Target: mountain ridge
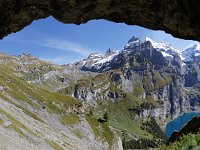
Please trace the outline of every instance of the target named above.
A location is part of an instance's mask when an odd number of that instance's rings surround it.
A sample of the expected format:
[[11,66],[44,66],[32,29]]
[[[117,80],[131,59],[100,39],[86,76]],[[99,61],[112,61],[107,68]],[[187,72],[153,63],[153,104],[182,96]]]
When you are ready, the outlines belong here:
[[[184,52],[186,50],[178,50],[173,47],[168,43],[166,42],[162,42],[158,43],[152,40],[151,38],[147,37],[146,36],[144,40],[142,40],[139,38],[134,36],[127,42],[129,43],[125,44],[124,49],[120,50],[121,51],[116,50],[112,50],[113,52],[113,56],[111,57],[106,57],[106,54],[103,54],[105,55],[95,53],[97,56],[98,54],[98,60],[94,59],[95,60],[90,59],[90,61],[88,60],[92,54],[92,53],[87,57],[89,58],[83,59],[83,63],[84,62],[81,66],[79,66],[82,61],[74,63],[75,64],[81,68],[81,67],[85,69],[82,70],[86,70],[91,71],[93,67],[93,66],[97,65],[97,67],[98,69],[93,69],[96,70],[97,70],[102,67],[100,66],[104,66],[104,63],[108,63],[112,61],[116,55],[119,55],[126,51],[128,52],[129,51],[135,47],[136,47],[147,42],[150,42],[152,47],[155,49],[163,55],[163,57],[168,58],[166,59],[173,61],[171,60],[175,57],[179,57],[181,60],[183,66],[185,62],[184,60],[186,59],[182,56],[185,55]],[[87,61],[89,61],[89,62],[86,66]],[[110,50],[112,49],[107,49]],[[86,65],[85,67],[83,66]]]
[[[30,124],[26,121],[24,122],[27,127],[23,127],[23,122],[19,116],[26,118],[31,117],[31,122],[37,120],[40,122],[49,122],[47,132],[53,131],[56,137],[56,133],[61,131],[68,137],[67,140],[59,134],[59,138],[54,139],[54,135],[43,133],[43,123],[34,124],[35,129],[40,124],[39,133],[48,137],[46,142],[41,136],[39,139],[40,146],[48,147],[56,144],[64,149],[71,148],[79,142],[78,149],[122,149],[122,144],[136,142],[146,139],[150,145],[158,146],[166,141],[163,131],[167,122],[186,112],[200,110],[200,97],[199,93],[200,87],[200,64],[196,58],[191,62],[182,61],[181,54],[167,43],[163,42],[157,43],[148,38],[143,41],[136,37],[132,37],[121,51],[115,51],[109,48],[104,55],[95,53],[91,54],[86,58],[78,62],[68,65],[61,66],[42,61],[28,54],[24,54],[17,56],[0,55],[0,66],[3,70],[0,74],[0,103],[7,108],[11,107],[15,110],[7,110],[2,108],[0,119],[2,119],[2,131],[9,124],[15,129],[14,133],[17,135],[24,134],[23,129],[28,132],[27,136],[35,137],[29,133]],[[18,125],[12,122],[13,117],[20,122]],[[33,143],[27,143],[26,137],[24,137],[24,141],[29,145]],[[85,144],[83,148],[80,145]],[[140,148],[144,145],[138,145]],[[12,117],[7,114],[10,113]],[[72,142],[69,144],[65,143]]]
[[[145,36],[144,40],[141,40],[140,38],[133,36],[124,47],[125,48],[119,51],[117,50],[112,50],[116,55],[118,55],[124,51],[126,51],[130,50],[130,49],[142,44],[142,43],[149,42],[150,42],[152,47],[158,51],[162,53],[163,57],[165,57],[169,59],[173,59],[173,57],[180,57],[183,66],[185,62],[193,61],[192,60],[192,58],[200,55],[200,43],[198,42],[194,42],[189,45],[183,50],[178,50],[171,46],[169,43],[165,42],[156,42],[151,39],[152,38],[146,37]],[[94,53],[99,56],[98,60],[91,60],[92,66],[91,64],[90,68],[96,64],[101,64],[97,66],[100,68],[100,65],[104,65],[103,64],[105,60],[105,64],[107,62],[113,61],[112,60],[112,58],[107,58],[105,53],[104,57],[102,54]],[[87,59],[84,59],[84,62],[88,60]],[[90,57],[91,53],[88,57],[89,60]],[[108,50],[111,50],[110,47]],[[106,59],[108,60],[106,62],[105,58]],[[85,64],[86,63],[82,64],[84,66]],[[188,52],[189,50],[190,52],[190,53]],[[114,54],[113,57],[115,56]],[[75,62],[78,63],[80,62]],[[104,58],[104,61],[103,60]]]
[[[123,75],[126,71],[130,73],[132,71],[137,74],[133,75],[134,76],[143,74],[146,79],[145,74],[150,77],[151,84],[146,86],[158,86],[157,92],[160,90],[166,90],[169,92],[171,85],[178,89],[174,91],[181,92],[178,95],[171,91],[173,93],[177,96],[173,97],[167,97],[172,100],[170,100],[170,108],[169,112],[173,112],[173,108],[176,112],[172,118],[176,117],[181,114],[191,109],[190,106],[191,104],[192,110],[198,110],[199,102],[198,95],[196,91],[198,89],[190,90],[196,94],[186,95],[187,91],[191,86],[198,85],[199,77],[199,69],[195,66],[199,64],[195,59],[192,65],[187,63],[183,60],[182,53],[174,48],[169,44],[165,42],[157,43],[151,39],[147,37],[142,41],[142,40],[134,36],[133,36],[124,47],[125,48],[120,51],[110,60],[105,63],[102,63],[100,67],[95,67],[91,62],[92,66],[79,66],[78,68],[83,71],[87,71],[97,73],[102,73],[116,70],[120,69],[122,70],[119,76],[125,76],[123,77],[118,77],[123,79],[122,83],[123,82],[127,82],[126,84],[130,84],[129,82],[134,82],[130,80],[126,81],[123,78],[131,78]],[[160,94],[152,95],[154,91],[145,91],[145,90],[144,79],[141,78],[139,82],[140,84],[142,83],[140,90],[144,90],[145,92],[142,97],[146,97],[151,92],[150,96],[153,96],[153,99],[159,99],[164,96],[158,95]],[[161,79],[167,75],[165,74],[171,74],[176,74],[170,77],[171,82],[169,86],[164,84],[156,85],[154,77],[156,73],[160,83],[169,83],[165,81],[167,79]],[[132,91],[133,88],[129,87],[127,91]],[[174,98],[177,100],[176,105],[174,102]],[[178,77],[175,80],[173,76]],[[161,75],[164,71],[165,75]],[[124,89],[123,84],[121,88]],[[176,109],[177,106],[181,108]],[[189,101],[192,97],[192,99],[189,103]],[[167,89],[162,89],[163,87]],[[181,104],[183,102],[186,104]],[[167,94],[170,95],[170,93]]]

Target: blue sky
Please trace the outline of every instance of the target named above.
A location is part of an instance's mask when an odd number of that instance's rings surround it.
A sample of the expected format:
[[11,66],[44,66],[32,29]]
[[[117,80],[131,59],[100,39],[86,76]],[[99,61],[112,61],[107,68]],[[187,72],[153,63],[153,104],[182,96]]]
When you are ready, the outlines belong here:
[[0,52],[6,53],[10,55],[18,55],[22,53],[29,53],[36,57],[44,60],[51,61],[58,64],[62,64],[71,63],[87,57],[90,53],[94,52],[103,53],[109,48],[117,50],[121,50],[127,42],[132,36],[136,36],[142,38],[149,37],[158,42],[167,41],[174,47],[179,50],[182,50],[193,41],[183,40],[175,38],[170,35],[165,33],[162,31],[155,31],[147,29],[137,26],[129,26],[125,24],[121,23],[115,23],[103,20],[94,20],[82,25],[66,24],[61,23],[57,21],[51,17],[39,20],[34,22],[19,32],[11,34],[0,41]]

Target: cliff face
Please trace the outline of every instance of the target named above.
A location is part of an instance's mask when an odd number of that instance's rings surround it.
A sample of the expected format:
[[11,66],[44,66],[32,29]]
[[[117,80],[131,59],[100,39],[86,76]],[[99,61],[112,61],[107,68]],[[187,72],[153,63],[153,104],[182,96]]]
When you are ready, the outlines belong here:
[[114,52],[109,55],[99,57],[98,61],[95,56],[94,62],[91,58],[75,63],[73,67],[78,67],[80,70],[92,72],[98,75],[84,78],[75,82],[75,85],[71,85],[66,88],[66,90],[69,94],[71,89],[71,95],[86,102],[94,107],[98,107],[99,101],[122,101],[130,95],[140,99],[140,103],[134,108],[128,108],[129,110],[137,112],[137,116],[143,118],[147,118],[152,115],[162,127],[169,119],[173,119],[188,111],[198,111],[199,109],[200,98],[199,93],[199,64],[196,57],[193,61],[183,60],[182,54],[166,43],[156,43],[147,37],[143,43],[140,39],[133,37],[121,52]]
[[[183,89],[180,79],[175,79],[169,74],[165,74],[161,73],[156,70],[152,70],[152,72],[145,74],[144,72],[140,72],[139,75],[133,71],[123,70],[125,71],[115,71],[115,70],[106,76],[103,74],[100,75],[103,80],[107,80],[103,83],[100,79],[100,81],[96,80],[97,78],[93,79],[96,81],[87,83],[85,83],[89,80],[79,82],[79,80],[75,86],[73,95],[78,99],[85,101],[90,105],[96,106],[98,100],[105,101],[110,101],[110,100],[114,102],[118,100],[122,101],[127,97],[127,93],[135,96],[141,99],[141,103],[149,103],[150,107],[143,107],[142,104],[136,107],[139,107],[138,114],[141,117],[147,118],[150,114],[156,118],[160,122],[165,122],[169,119],[173,119],[177,117],[183,113],[189,111],[192,107],[193,111],[197,106],[196,103],[191,104],[186,95]],[[194,100],[198,101],[197,99]]]
[[29,24],[33,21],[38,19],[45,18],[51,15],[56,19],[64,23],[73,23],[78,24],[85,23],[90,20],[97,19],[104,19],[116,22],[123,22],[130,25],[139,25],[148,28],[156,30],[163,30],[166,32],[171,34],[176,37],[182,38],[199,40],[200,31],[199,26],[199,16],[200,12],[199,10],[200,2],[193,0],[189,1],[169,0],[164,1],[152,0],[144,1],[146,0],[137,0],[133,1],[125,0],[105,0],[107,1],[89,0],[78,1],[76,0],[42,0],[38,1],[32,0],[8,0],[0,2],[0,38],[2,38],[10,33],[19,31]]

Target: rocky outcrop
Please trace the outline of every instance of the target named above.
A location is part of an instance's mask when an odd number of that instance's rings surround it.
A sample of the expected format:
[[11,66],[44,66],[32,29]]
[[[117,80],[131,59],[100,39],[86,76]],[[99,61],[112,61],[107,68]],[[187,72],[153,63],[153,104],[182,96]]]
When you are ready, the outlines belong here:
[[58,20],[64,23],[73,23],[78,24],[85,23],[90,20],[97,19],[104,19],[116,22],[123,22],[130,25],[138,25],[155,30],[163,30],[168,33],[171,33],[173,36],[181,38],[199,40],[200,30],[200,24],[199,19],[200,10],[199,12],[200,2],[193,0],[188,1],[172,0],[161,1],[155,0],[147,0],[149,1],[141,0],[130,1],[128,0],[106,0],[102,1],[96,0],[85,0],[81,1],[73,0],[42,0],[38,1],[34,0],[7,0],[5,1],[0,1],[0,38],[2,38],[10,33],[19,31],[29,24],[33,21],[38,19],[45,18],[51,15]]

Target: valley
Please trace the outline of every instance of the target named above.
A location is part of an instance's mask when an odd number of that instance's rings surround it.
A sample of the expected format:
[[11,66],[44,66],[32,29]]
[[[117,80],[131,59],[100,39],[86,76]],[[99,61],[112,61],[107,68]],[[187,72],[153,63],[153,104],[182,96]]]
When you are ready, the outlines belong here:
[[133,148],[141,149],[154,148],[158,148],[166,143],[167,139],[164,132],[167,123],[172,120],[188,112],[200,110],[200,93],[199,95],[200,77],[199,63],[200,57],[200,43],[194,43],[184,50],[177,50],[168,43],[164,42],[158,43],[149,38],[141,39],[133,36],[124,47],[124,50],[116,51],[109,48],[105,54],[92,53],[86,58],[75,63],[62,65],[56,65],[49,62],[43,61],[28,54],[24,54],[17,56],[9,56],[5,54],[0,54],[0,125],[0,137],[1,141],[0,146],[1,149],[70,149],[103,150],[108,149],[119,150]]

